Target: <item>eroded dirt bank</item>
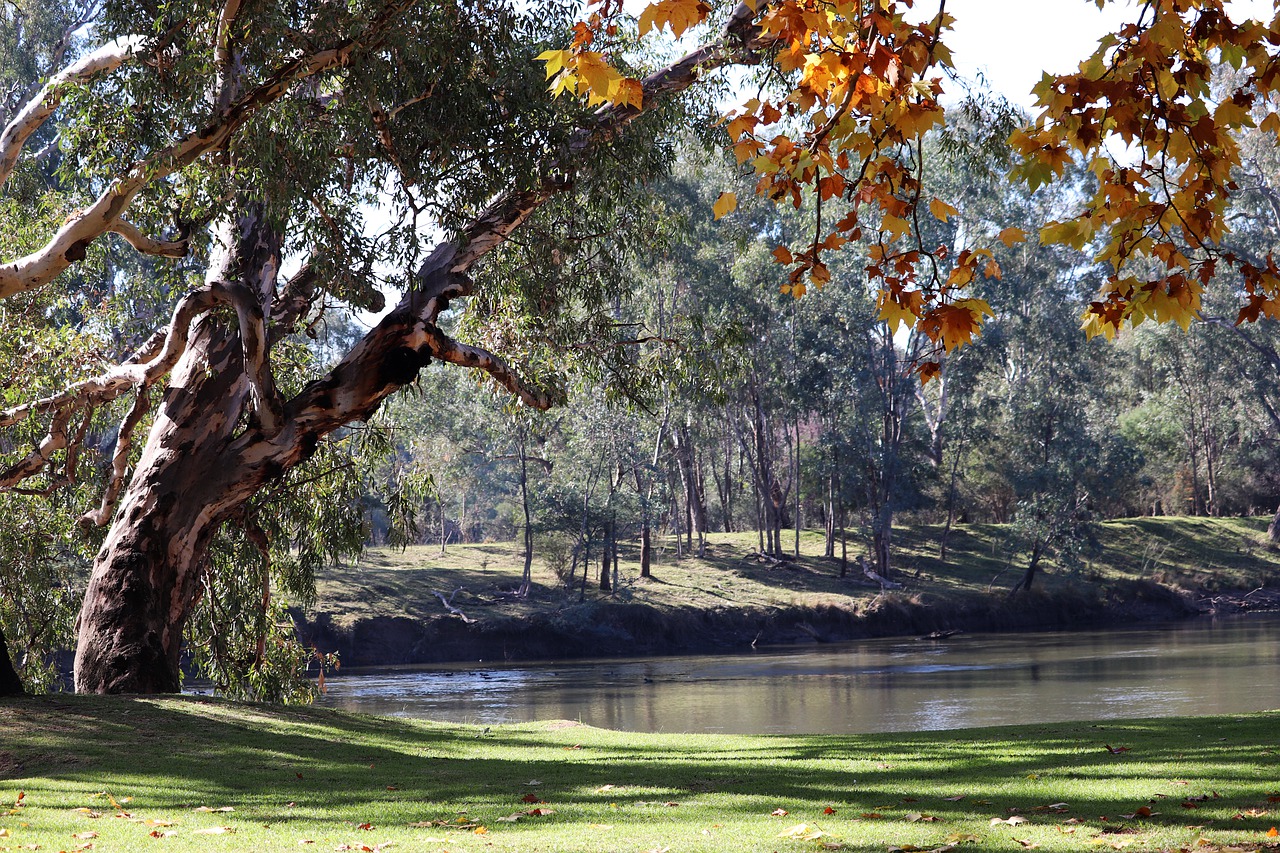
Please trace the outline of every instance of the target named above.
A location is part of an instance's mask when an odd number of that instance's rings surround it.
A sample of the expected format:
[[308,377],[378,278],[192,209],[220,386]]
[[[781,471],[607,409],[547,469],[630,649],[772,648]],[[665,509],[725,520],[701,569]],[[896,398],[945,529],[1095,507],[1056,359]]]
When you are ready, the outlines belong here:
[[326,614],[298,621],[303,642],[325,652],[337,652],[344,666],[362,667],[469,661],[502,661],[741,651],[755,645],[838,642],[872,637],[926,635],[931,633],[1054,630],[1174,620],[1206,614],[1280,609],[1280,589],[1225,591],[1178,590],[1150,581],[1131,581],[1009,598],[1003,595],[968,595],[944,600],[925,595],[881,594],[868,603],[776,608],[658,608],[642,604],[592,601],[520,617],[489,613],[475,619],[447,613],[422,618],[378,616],[339,626]]

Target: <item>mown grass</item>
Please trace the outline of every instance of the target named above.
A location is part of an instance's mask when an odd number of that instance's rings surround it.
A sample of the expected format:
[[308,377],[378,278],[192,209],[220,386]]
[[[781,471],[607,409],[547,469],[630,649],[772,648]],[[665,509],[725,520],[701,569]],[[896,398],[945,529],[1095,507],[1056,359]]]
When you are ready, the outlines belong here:
[[[449,596],[460,589],[453,602],[472,618],[517,617],[560,608],[579,599],[581,586],[568,589],[541,558],[534,560],[534,594],[523,600],[504,594],[518,583],[523,560],[517,543],[488,543],[475,545],[450,545],[442,555],[437,545],[371,550],[355,565],[330,568],[319,579],[319,608],[341,626],[376,616],[432,617],[445,613],[435,592]],[[801,536],[800,558],[790,568],[771,567],[752,558],[758,547],[757,533],[711,534],[705,559],[685,554],[678,559],[672,540],[658,544],[651,580],[639,579],[638,546],[626,542],[620,550],[620,589],[607,593],[598,590],[594,576],[585,589],[586,601],[608,599],[666,609],[766,608],[834,605],[860,611],[880,593],[858,571],[856,559],[862,548],[851,535],[849,577],[839,578],[839,561],[823,557],[823,536],[807,530]],[[1090,553],[1086,564],[1067,570],[1048,561],[1036,587],[1047,591],[1088,588],[1143,578],[1182,589],[1250,589],[1280,580],[1280,553],[1265,544],[1266,518],[1207,519],[1162,517],[1110,521],[1100,525],[1099,549]],[[903,596],[941,601],[963,596],[1004,595],[1020,576],[1026,560],[1006,528],[996,525],[959,525],[949,534],[947,559],[939,558],[941,526],[904,526],[895,531],[895,558]],[[790,551],[795,538],[788,531],[783,541]]]
[[[0,703],[0,802],[21,804],[0,816],[0,849],[127,851],[366,850],[463,851],[780,851],[805,849],[1008,851],[1037,847],[1043,851],[1260,849],[1277,843],[1268,833],[1280,820],[1280,763],[1275,746],[1280,714],[1042,725],[953,732],[849,736],[770,736],[654,735],[604,731],[562,721],[484,728],[369,717],[317,709],[283,709],[198,698],[129,699],[57,695]],[[821,835],[807,841],[782,836],[800,824]]]

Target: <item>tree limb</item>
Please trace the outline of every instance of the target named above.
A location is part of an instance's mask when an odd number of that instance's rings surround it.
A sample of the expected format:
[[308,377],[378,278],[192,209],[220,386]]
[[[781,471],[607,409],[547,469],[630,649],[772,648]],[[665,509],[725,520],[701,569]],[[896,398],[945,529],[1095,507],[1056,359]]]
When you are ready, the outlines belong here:
[[132,436],[138,424],[150,408],[149,390],[145,385],[138,388],[134,403],[120,425],[112,461],[112,472],[99,507],[83,515],[80,520],[81,525],[100,527],[105,525],[111,518],[119,495],[123,488],[128,467],[129,452],[132,446]]
[[386,5],[360,36],[343,39],[332,47],[304,55],[279,67],[260,84],[218,112],[207,126],[135,163],[113,181],[95,201],[70,220],[41,248],[26,256],[0,266],[0,299],[31,290],[48,282],[85,256],[88,245],[113,227],[142,190],[194,162],[204,154],[222,148],[245,123],[266,106],[278,100],[297,82],[325,71],[345,66],[357,48],[367,48],[413,0],[398,0]]
[[61,103],[64,87],[68,84],[87,80],[101,73],[113,71],[137,53],[145,42],[141,36],[128,36],[99,47],[51,78],[34,98],[27,103],[0,133],[0,185],[4,184],[12,173],[26,140],[45,123]]
[[116,233],[128,242],[134,249],[143,254],[173,258],[181,258],[186,255],[189,242],[185,239],[174,241],[164,241],[155,239],[146,235],[134,225],[123,219],[119,219],[109,225],[105,230],[110,233]]

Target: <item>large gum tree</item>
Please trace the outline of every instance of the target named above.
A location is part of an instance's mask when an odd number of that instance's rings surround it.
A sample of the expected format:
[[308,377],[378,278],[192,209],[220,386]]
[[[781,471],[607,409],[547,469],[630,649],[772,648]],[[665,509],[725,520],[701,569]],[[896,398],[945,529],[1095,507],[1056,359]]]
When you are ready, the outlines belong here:
[[[65,28],[67,44],[13,87],[0,138],[0,299],[55,325],[94,268],[117,290],[153,281],[136,324],[156,324],[131,353],[0,412],[0,428],[15,431],[0,488],[47,492],[96,433],[94,412],[121,410],[99,499],[83,520],[105,528],[78,620],[75,683],[81,692],[177,691],[184,627],[204,594],[212,543],[228,524],[256,544],[269,537],[247,506],[315,455],[325,438],[368,418],[432,358],[484,372],[530,407],[547,408],[559,396],[529,357],[541,314],[578,295],[562,252],[539,249],[584,226],[587,211],[626,206],[628,187],[660,166],[661,140],[689,124],[678,96],[728,64],[761,65],[760,94],[730,113],[725,141],[768,198],[816,208],[812,240],[773,253],[792,272],[786,289],[798,296],[828,279],[827,254],[850,242],[864,246],[882,320],[915,326],[931,345],[914,366],[926,380],[938,371],[933,354],[968,342],[989,308],[963,290],[970,281],[1001,275],[987,245],[1027,236],[989,221],[968,223],[954,250],[923,245],[919,217],[951,221],[956,208],[926,193],[923,136],[944,121],[939,99],[950,68],[946,0],[918,8],[909,0],[753,0],[741,3],[664,0],[646,5],[637,22],[618,0],[526,3],[515,0],[178,1],[157,6],[104,1],[83,6],[92,25]],[[1280,270],[1246,263],[1220,249],[1238,128],[1259,121],[1269,133],[1279,124],[1268,104],[1280,85],[1273,47],[1280,25],[1236,24],[1215,0],[1151,0],[1075,74],[1048,80],[1038,89],[1045,115],[1013,140],[1032,188],[1061,175],[1069,157],[1084,158],[1099,181],[1083,215],[1047,227],[1043,238],[1093,249],[1114,268],[1091,312],[1090,330],[1107,334],[1144,319],[1189,321],[1213,277],[1233,268],[1245,297],[1242,319],[1275,314]],[[283,374],[290,340],[333,304],[376,308],[387,291],[398,302],[325,371],[303,383]],[[666,66],[636,67],[655,31],[703,43]],[[449,332],[460,307],[486,316],[488,332],[468,338]],[[11,38],[35,4],[9,3],[0,16]],[[1243,70],[1226,90],[1210,85],[1218,58]],[[1109,161],[1104,142],[1114,135],[1127,142],[1132,161]],[[388,226],[363,221],[373,203],[395,211]],[[123,240],[141,260],[112,260]],[[736,198],[725,193],[715,215],[730,215]],[[107,333],[105,324],[81,321],[82,334]]]

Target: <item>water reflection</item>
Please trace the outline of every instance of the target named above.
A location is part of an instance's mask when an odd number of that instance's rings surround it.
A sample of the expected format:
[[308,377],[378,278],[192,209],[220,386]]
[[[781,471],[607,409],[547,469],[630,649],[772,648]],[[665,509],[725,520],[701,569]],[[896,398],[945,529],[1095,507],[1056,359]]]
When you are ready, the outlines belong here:
[[605,728],[640,731],[696,731],[742,733],[839,733],[943,729],[1044,721],[1245,712],[1280,707],[1280,615],[1262,615],[1139,630],[1030,634],[959,635],[942,642],[894,639],[815,647],[776,649],[741,655],[474,667],[457,665],[333,677],[323,705],[365,712],[487,724],[548,719],[572,719]]

